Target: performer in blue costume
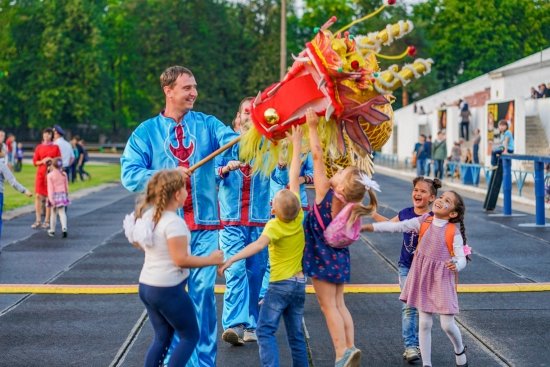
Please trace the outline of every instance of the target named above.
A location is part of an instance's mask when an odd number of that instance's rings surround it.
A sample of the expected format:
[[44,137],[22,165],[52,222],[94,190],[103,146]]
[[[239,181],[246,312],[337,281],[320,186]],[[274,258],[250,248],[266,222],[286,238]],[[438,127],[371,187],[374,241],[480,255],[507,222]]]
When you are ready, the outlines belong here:
[[[215,117],[191,110],[198,95],[195,78],[189,69],[179,66],[172,66],[165,70],[160,77],[161,86],[165,95],[166,105],[165,110],[155,117],[141,123],[132,134],[127,143],[121,159],[121,183],[130,191],[139,192],[143,191],[150,177],[158,170],[178,168],[187,179],[188,195],[183,207],[183,216],[191,231],[191,250],[193,255],[198,256],[206,255],[217,249],[220,224],[218,210],[216,179],[214,175],[214,161],[209,161],[190,175],[189,167],[239,135]],[[197,347],[187,366],[198,366],[211,367],[216,365],[217,332],[216,305],[214,291],[216,268],[212,267],[192,269],[188,284],[188,292],[192,299],[197,314],[200,336]],[[236,159],[236,148],[225,152],[226,156]]]
[[[216,158],[217,168],[216,175],[219,181],[219,187],[220,217],[223,228],[220,232],[220,247],[224,254],[225,259],[230,258],[243,249],[246,245],[254,242],[259,238],[265,225],[270,218],[269,195],[269,178],[260,172],[252,174],[250,165],[235,161],[231,161],[223,157]],[[221,337],[224,341],[233,345],[242,345],[246,341],[257,341],[255,331],[257,324],[259,310],[258,305],[259,295],[267,261],[267,247],[257,254],[233,264],[225,271],[226,285],[222,316],[222,325],[225,330]],[[242,101],[234,123],[235,130],[243,134],[251,127],[250,109],[253,98],[247,98]]]

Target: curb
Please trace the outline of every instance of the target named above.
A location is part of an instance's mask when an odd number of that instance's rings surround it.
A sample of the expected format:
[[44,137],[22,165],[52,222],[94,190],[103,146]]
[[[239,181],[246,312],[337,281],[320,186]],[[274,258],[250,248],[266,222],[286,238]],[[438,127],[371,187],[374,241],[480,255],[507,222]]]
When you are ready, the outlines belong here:
[[[107,188],[115,187],[121,184],[118,182],[116,183],[108,183],[76,191],[74,194],[70,194],[70,199],[72,200],[79,199],[86,196],[103,190]],[[31,204],[4,212],[2,216],[2,220],[10,220],[23,215],[31,213],[35,211],[34,205]]]

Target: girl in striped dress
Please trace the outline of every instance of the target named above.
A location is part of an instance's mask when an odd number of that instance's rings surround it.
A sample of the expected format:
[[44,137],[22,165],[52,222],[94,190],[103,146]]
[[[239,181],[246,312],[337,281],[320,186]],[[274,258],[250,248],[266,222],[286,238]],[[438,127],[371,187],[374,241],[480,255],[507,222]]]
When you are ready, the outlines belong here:
[[[456,287],[456,273],[465,268],[467,261],[465,250],[466,239],[464,221],[465,206],[462,197],[454,191],[447,191],[435,200],[432,207],[433,219],[425,231],[419,238],[418,245],[405,285],[400,296],[401,300],[419,311],[419,344],[422,358],[423,366],[431,366],[431,340],[432,316],[435,312],[440,315],[441,326],[453,345],[457,367],[463,367],[468,366],[461,334],[454,317],[459,311]],[[362,229],[367,231],[382,232],[402,232],[415,231],[419,233],[424,222],[431,219],[428,213],[422,216],[399,222],[382,222],[363,225]],[[452,249],[447,244],[447,231],[452,231]],[[453,224],[460,224],[460,229]]]

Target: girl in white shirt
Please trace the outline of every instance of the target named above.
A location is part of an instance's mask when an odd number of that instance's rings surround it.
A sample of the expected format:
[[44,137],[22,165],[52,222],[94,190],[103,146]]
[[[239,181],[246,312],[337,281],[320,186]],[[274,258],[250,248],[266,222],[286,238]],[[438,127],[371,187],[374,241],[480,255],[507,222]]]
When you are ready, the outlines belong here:
[[199,338],[199,330],[192,302],[185,288],[190,268],[195,268],[223,264],[223,252],[219,250],[214,251],[208,256],[191,256],[189,247],[191,235],[186,223],[175,211],[181,207],[187,196],[185,181],[181,173],[176,170],[164,170],[155,174],[149,181],[144,199],[137,206],[135,212],[127,216],[124,221],[125,234],[129,241],[145,251],[145,259],[139,280],[139,295],[146,308],[155,333],[155,337],[148,351],[144,366],[158,366],[162,364],[175,332],[179,335],[180,339],[170,359],[169,366],[184,366],[192,355]]

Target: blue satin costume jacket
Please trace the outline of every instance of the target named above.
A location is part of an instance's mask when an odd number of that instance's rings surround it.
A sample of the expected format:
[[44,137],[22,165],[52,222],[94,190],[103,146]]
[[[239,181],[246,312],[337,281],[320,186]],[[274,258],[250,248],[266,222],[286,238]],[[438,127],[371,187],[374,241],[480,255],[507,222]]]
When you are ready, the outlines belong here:
[[[222,157],[216,160],[217,169],[215,173],[219,182],[219,196],[221,222],[224,227],[220,232],[220,247],[224,252],[226,260],[231,257],[259,238],[265,225],[270,218],[269,191],[270,179],[261,173],[252,174],[250,165],[225,174],[221,174],[221,170],[230,160]],[[259,295],[267,262],[267,248],[257,254],[235,263],[225,271],[226,285],[222,316],[222,325],[224,329],[240,325],[248,329],[256,329],[259,311],[258,306]]]
[[[127,143],[121,159],[121,182],[129,191],[140,192],[144,190],[150,177],[157,171],[163,169],[173,169],[179,166],[190,167],[219,147],[239,136],[233,130],[214,117],[198,112],[190,111],[185,114],[181,125],[161,114],[140,124],[132,134]],[[183,209],[183,215],[192,233],[191,246],[192,255],[205,256],[218,248],[218,231],[220,227],[217,198],[216,179],[212,173],[214,169],[214,162],[212,159],[193,173],[187,186],[188,196]],[[200,331],[199,342],[187,366],[198,366],[211,367],[216,365],[217,332],[216,305],[214,293],[214,285],[216,277],[216,266],[191,269],[188,285],[188,290],[194,304]],[[230,149],[224,153],[233,159],[237,159],[237,149]]]

